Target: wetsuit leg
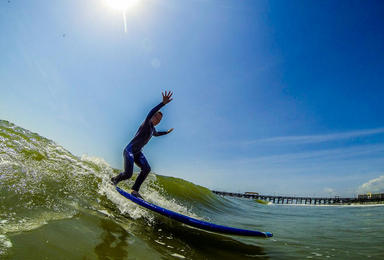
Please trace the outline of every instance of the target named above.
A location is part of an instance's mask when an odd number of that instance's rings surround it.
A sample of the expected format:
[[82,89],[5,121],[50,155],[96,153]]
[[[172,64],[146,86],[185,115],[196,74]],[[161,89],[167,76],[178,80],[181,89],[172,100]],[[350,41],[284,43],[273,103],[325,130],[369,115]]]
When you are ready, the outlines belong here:
[[141,171],[135,182],[135,183],[132,188],[132,190],[134,190],[138,192],[142,183],[143,183],[146,178],[151,170],[150,166],[147,161],[145,157],[142,153],[143,152],[138,152],[140,153],[134,154],[134,161],[141,169]]
[[124,161],[124,172],[122,172],[118,175],[115,177],[111,179],[114,184],[117,185],[118,182],[131,178],[133,173],[134,160],[134,156],[130,148],[128,147],[126,148],[125,148],[123,153]]

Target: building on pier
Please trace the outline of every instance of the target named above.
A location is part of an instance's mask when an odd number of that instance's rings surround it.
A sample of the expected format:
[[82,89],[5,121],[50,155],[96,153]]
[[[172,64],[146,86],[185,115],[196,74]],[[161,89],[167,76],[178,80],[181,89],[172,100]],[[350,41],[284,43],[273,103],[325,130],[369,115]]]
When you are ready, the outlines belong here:
[[358,199],[363,200],[384,200],[384,193],[367,193],[365,194],[360,194],[358,195]]
[[246,192],[243,194],[248,195],[259,195],[259,193],[257,192]]

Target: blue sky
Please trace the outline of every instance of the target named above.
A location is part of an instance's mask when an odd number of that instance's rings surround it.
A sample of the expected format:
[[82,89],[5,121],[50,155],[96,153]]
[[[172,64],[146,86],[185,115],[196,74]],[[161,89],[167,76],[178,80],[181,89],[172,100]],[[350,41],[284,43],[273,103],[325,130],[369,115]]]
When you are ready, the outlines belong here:
[[126,12],[126,32],[124,28],[122,11],[110,8],[104,0],[64,1],[20,1],[0,2],[0,87],[0,117],[52,139],[77,155],[85,154],[103,158],[114,167],[122,168],[122,151],[150,109],[161,101],[161,90],[174,90],[174,100],[163,109],[164,117],[157,130],[176,128],[170,135],[153,139],[143,150],[154,172],[186,179],[209,188],[232,191],[257,191],[270,194],[337,195],[348,196],[367,191],[384,191],[384,87],[384,20],[384,5],[382,1],[324,1],[142,0]]

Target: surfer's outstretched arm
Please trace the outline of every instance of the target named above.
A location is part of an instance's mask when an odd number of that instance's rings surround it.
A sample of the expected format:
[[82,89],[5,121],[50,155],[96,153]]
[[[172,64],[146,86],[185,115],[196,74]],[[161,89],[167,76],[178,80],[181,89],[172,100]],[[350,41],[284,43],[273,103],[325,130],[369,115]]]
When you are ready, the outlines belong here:
[[168,134],[174,130],[174,128],[172,128],[166,131],[158,131],[154,130],[153,136],[160,136]]
[[163,106],[172,101],[172,97],[173,93],[171,91],[167,92],[166,90],[164,94],[162,91],[162,95],[163,101],[156,106],[150,111],[145,120],[145,121],[149,121]]
[[145,120],[146,121],[150,121],[151,119],[156,113],[157,112],[165,105],[163,102],[161,102],[150,111]]

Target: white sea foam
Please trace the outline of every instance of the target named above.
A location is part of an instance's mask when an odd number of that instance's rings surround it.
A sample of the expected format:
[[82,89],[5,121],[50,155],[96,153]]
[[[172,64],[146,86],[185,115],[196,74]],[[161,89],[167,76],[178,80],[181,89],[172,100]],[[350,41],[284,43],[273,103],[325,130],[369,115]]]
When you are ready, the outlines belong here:
[[0,234],[0,256],[5,254],[7,250],[8,249],[12,247],[13,245],[9,238],[7,236]]
[[118,193],[113,185],[109,183],[109,180],[103,180],[103,181],[99,186],[98,194],[105,195],[106,197],[116,205],[122,214],[128,214],[131,218],[136,219],[140,218],[141,217],[147,217],[150,219],[145,210],[144,210],[137,205],[131,202],[122,196]]
[[[151,212],[141,207],[122,196],[117,192],[114,186],[110,184],[110,178],[112,175],[112,169],[109,170],[110,174],[105,174],[101,177],[102,181],[99,185],[98,193],[102,195],[106,195],[108,199],[112,201],[119,208],[120,212],[124,214],[128,214],[131,218],[136,219],[143,217],[148,220],[148,224],[152,224],[154,220],[155,215]],[[186,207],[178,203],[173,199],[168,199],[162,195],[161,191],[159,191],[159,187],[154,188],[156,181],[156,175],[150,173],[142,186],[140,192],[146,200],[160,206],[179,213],[192,217],[202,219],[196,215],[192,212]],[[123,187],[127,192],[130,190]]]
[[107,211],[107,210],[99,210],[97,211],[109,217],[110,217],[114,216]]
[[185,257],[185,256],[175,253],[174,253],[170,255],[175,257],[184,259]]
[[0,232],[5,234],[7,233],[24,232],[33,230],[38,228],[44,225],[48,224],[49,221],[64,219],[67,219],[73,217],[73,214],[69,213],[70,212],[65,213],[47,212],[41,214],[39,214],[41,215],[32,219],[28,218],[23,218],[19,219],[15,217],[12,217],[1,225],[0,226]]
[[155,242],[162,245],[167,245],[165,243],[158,240],[154,240]]
[[111,167],[104,159],[100,157],[90,156],[86,154],[84,154],[81,156],[81,160],[84,161],[88,161],[93,163],[101,167]]

